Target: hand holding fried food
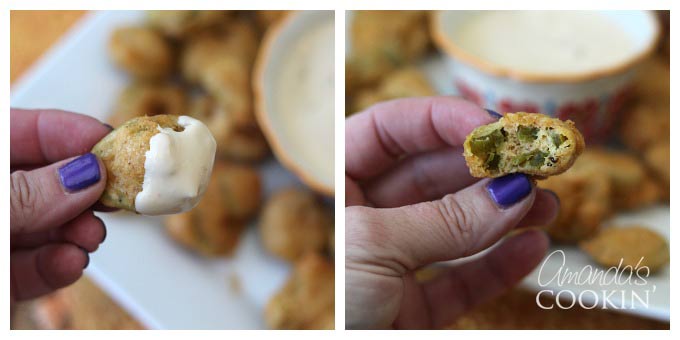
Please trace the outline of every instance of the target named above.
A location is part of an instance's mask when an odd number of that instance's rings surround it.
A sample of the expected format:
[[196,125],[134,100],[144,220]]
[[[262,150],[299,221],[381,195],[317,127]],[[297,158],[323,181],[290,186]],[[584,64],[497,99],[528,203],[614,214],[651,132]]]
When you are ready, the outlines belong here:
[[579,243],[580,248],[587,253],[599,264],[606,267],[616,267],[621,263],[623,267],[638,268],[645,266],[649,268],[650,273],[654,272],[662,268],[670,260],[669,246],[665,239],[660,235],[650,229],[640,226],[628,226],[624,227],[609,227],[604,229],[594,237]]
[[158,115],[134,118],[112,131],[93,147],[92,152],[101,159],[107,169],[107,186],[99,201],[105,206],[124,209],[150,215],[170,214],[189,210],[197,204],[203,194],[212,170],[216,143],[206,126],[198,120],[185,116]]
[[522,173],[538,176],[548,176],[560,174],[568,169],[585,148],[584,138],[571,121],[564,121],[541,114],[520,112],[506,114],[499,121],[476,128],[467,137],[464,144],[464,155],[472,176],[477,177],[499,177],[512,173]]

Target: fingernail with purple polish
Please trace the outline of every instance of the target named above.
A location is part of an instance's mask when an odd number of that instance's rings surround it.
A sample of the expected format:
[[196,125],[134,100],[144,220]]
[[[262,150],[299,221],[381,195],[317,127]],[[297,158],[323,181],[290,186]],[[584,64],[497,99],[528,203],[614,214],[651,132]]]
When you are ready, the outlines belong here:
[[108,128],[108,129],[112,131],[114,130],[113,126],[109,125],[111,124],[103,123],[104,126]]
[[525,197],[531,192],[532,186],[531,182],[527,176],[523,174],[512,174],[494,179],[487,185],[487,190],[494,201],[502,208],[507,208],[522,200]]
[[90,186],[96,183],[100,180],[100,171],[98,162],[96,157],[93,153],[88,153],[73,160],[62,167],[58,171],[62,186],[68,191],[72,192],[81,190]]
[[488,109],[486,109],[486,110],[490,116],[496,119],[499,119],[503,117],[502,115],[495,111]]

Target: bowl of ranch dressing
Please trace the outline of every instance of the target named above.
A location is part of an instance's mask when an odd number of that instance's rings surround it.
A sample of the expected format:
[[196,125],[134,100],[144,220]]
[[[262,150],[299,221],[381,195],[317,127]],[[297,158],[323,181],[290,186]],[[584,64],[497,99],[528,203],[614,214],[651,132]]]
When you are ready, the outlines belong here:
[[287,18],[268,31],[258,54],[253,79],[257,119],[277,158],[284,166],[293,172],[306,184],[315,190],[329,196],[334,195],[334,108],[335,89],[334,64],[335,58],[334,11],[301,11],[291,13]]
[[453,84],[461,95],[483,107],[502,112],[539,112],[564,119],[572,119],[588,141],[602,140],[613,125],[618,112],[622,109],[631,90],[631,82],[638,66],[654,49],[660,34],[659,24],[653,13],[646,11],[442,11],[433,13],[431,29],[435,44],[446,56]]

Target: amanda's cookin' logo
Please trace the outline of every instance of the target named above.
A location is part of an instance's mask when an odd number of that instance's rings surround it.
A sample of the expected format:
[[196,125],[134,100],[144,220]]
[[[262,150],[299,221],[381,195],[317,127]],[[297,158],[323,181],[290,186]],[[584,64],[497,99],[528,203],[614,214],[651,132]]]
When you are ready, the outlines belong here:
[[[650,274],[650,268],[641,264],[644,258],[640,259],[635,266],[623,265],[621,260],[617,266],[606,269],[595,268],[591,265],[587,265],[575,272],[566,266],[566,257],[563,250],[555,250],[543,261],[538,274],[538,284],[542,287],[561,287],[557,289],[544,289],[539,291],[536,296],[536,304],[543,309],[570,309],[577,304],[584,309],[592,309],[599,306],[604,309],[632,309],[649,307],[649,296],[656,291],[656,285],[639,289],[631,289],[632,286],[647,286],[647,279]],[[551,273],[545,268],[545,264],[554,257],[562,262],[557,271]],[[575,292],[562,288],[566,286],[586,286],[592,288],[579,290]],[[591,289],[600,286],[603,289]],[[552,299],[540,299],[545,296]]]

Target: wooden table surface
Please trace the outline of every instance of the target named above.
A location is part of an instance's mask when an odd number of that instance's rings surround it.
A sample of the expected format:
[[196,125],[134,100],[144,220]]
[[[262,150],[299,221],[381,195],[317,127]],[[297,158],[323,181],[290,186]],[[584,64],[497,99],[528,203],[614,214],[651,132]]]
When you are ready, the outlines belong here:
[[[669,324],[622,314],[598,310],[585,310],[575,309],[564,311],[557,310],[549,311],[539,310],[535,304],[533,293],[515,289],[501,297],[482,306],[459,319],[452,327],[461,329],[669,329]],[[65,328],[88,329],[104,328],[109,329],[136,329],[142,327],[87,278],[83,278],[76,284],[61,291],[56,295],[20,304],[13,314],[11,325],[12,329],[29,329],[44,328],[48,326]],[[10,78],[12,83],[20,76],[83,15],[84,11],[12,11],[10,17]],[[55,313],[65,314],[62,319],[70,319],[68,324],[49,324],[45,319]],[[105,311],[100,314],[94,311]]]

